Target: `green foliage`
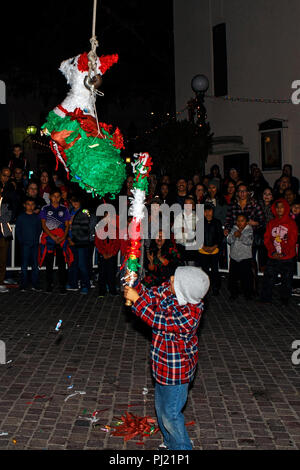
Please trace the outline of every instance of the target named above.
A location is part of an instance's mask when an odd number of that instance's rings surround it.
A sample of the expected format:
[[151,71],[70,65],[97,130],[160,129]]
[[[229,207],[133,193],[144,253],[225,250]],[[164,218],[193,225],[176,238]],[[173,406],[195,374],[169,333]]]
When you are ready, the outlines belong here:
[[208,154],[212,135],[210,132],[210,127],[208,123],[201,127],[187,120],[176,121],[171,120],[150,134],[146,134],[138,139],[135,144],[136,151],[145,151],[150,154],[154,163],[153,169],[153,173],[166,173],[175,177],[189,175],[199,172],[203,173],[205,164]]

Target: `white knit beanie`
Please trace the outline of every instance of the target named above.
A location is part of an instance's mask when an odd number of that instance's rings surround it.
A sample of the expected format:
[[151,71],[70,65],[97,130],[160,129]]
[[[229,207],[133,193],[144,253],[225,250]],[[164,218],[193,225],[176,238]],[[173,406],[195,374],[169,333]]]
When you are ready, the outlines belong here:
[[185,305],[188,303],[194,304],[198,304],[203,298],[206,294],[209,288],[210,284],[209,278],[207,274],[200,268],[189,266],[183,266],[177,268],[175,272],[174,287],[175,292],[179,305]]

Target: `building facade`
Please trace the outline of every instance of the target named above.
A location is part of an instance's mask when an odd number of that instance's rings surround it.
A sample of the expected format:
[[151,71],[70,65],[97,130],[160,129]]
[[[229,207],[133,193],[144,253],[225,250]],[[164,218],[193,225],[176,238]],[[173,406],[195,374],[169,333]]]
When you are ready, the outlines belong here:
[[[198,74],[205,74],[209,80],[210,86],[206,93],[205,103],[208,118],[214,137],[213,147],[206,164],[206,171],[216,162],[224,173],[233,166],[245,167],[247,163],[257,163],[267,180],[273,184],[280,174],[282,166],[286,163],[293,164],[293,174],[300,178],[300,104],[294,104],[297,91],[300,87],[295,81],[300,80],[300,61],[298,57],[300,5],[299,0],[289,0],[282,2],[271,0],[174,0],[174,26],[176,105],[177,111],[182,110],[193,95],[191,88],[191,79]],[[180,115],[187,119],[187,112]]]

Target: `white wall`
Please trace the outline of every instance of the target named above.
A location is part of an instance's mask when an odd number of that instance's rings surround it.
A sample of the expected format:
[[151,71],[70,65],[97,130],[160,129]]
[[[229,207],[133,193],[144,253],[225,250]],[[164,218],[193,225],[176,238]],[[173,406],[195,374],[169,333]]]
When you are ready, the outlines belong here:
[[[300,79],[300,61],[298,51],[300,40],[300,30],[299,26],[300,8],[300,0],[287,0],[283,2],[270,0],[174,0],[175,69],[177,110],[182,109],[193,93],[190,86],[191,79],[198,73],[203,73],[209,78],[210,87],[207,93],[213,95],[212,54],[212,27],[221,22],[226,22],[227,38],[228,82],[228,95],[236,97],[278,99],[283,100],[290,99],[293,91],[290,86],[294,80]],[[294,175],[300,178],[300,105],[232,102],[216,98],[206,98],[206,105],[210,124],[215,136],[236,135],[243,136],[245,146],[249,148],[251,162],[260,163],[260,144],[258,124],[272,118],[286,119],[288,128],[284,132],[283,147],[283,162],[293,163]],[[273,182],[280,172],[264,172],[266,179]]]

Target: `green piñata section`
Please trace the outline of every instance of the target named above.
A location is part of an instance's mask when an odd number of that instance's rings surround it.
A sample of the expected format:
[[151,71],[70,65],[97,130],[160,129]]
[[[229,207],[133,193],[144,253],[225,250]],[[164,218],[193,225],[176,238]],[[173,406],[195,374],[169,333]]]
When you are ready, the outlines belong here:
[[113,196],[119,193],[126,177],[126,167],[120,156],[120,150],[114,147],[112,138],[107,132],[102,129],[102,133],[107,137],[105,139],[94,137],[87,137],[86,133],[80,126],[77,120],[73,120],[68,116],[62,118],[52,111],[48,114],[47,121],[41,128],[47,128],[49,133],[67,130],[73,132],[64,140],[68,144],[72,143],[80,134],[81,138],[75,141],[74,145],[64,151],[67,157],[66,163],[71,175],[71,180],[77,183],[84,189],[100,196],[103,196],[109,193]]

